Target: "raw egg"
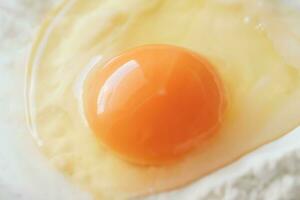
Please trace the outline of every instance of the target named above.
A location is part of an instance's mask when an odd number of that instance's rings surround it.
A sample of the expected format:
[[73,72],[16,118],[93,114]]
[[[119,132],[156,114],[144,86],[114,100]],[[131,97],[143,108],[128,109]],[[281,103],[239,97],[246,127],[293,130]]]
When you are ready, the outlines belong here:
[[220,86],[220,81],[210,64],[200,56],[185,49],[167,45],[148,45],[131,50],[114,58],[104,65],[91,72],[86,84],[84,96],[84,102],[88,121],[94,133],[100,138],[101,142],[125,159],[140,164],[160,164],[177,159],[185,153],[201,143],[205,138],[214,133],[220,124],[223,112],[224,96]]
[[[124,199],[154,195],[158,192],[179,189],[183,190],[189,184],[196,184],[196,180],[234,161],[251,151],[282,136],[300,124],[300,75],[297,56],[282,37],[298,34],[296,28],[292,34],[286,32],[292,26],[275,25],[285,21],[276,19],[284,14],[276,14],[275,9],[265,15],[260,14],[270,6],[252,6],[250,10],[245,9],[244,4],[226,3],[219,0],[128,0],[124,1],[114,0],[67,0],[51,13],[41,29],[32,50],[28,68],[27,84],[28,116],[32,130],[32,134],[40,148],[51,164],[65,175],[72,182],[94,195],[95,199]],[[290,50],[282,54],[283,48]]]

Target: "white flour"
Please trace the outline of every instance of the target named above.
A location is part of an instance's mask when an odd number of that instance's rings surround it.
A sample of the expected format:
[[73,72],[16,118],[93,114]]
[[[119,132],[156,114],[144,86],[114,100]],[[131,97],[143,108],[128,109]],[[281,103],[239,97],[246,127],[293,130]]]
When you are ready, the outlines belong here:
[[[220,187],[211,191],[204,199],[220,199],[233,200],[237,199],[262,200],[296,200],[300,199],[300,170],[299,166],[300,160],[300,148],[291,150],[282,155],[276,153],[272,154],[272,149],[270,149],[267,155],[262,156],[259,164],[256,167],[254,162],[250,165],[254,166],[230,181],[226,182]],[[284,144],[288,146],[288,143]]]
[[[25,136],[26,129],[24,120],[23,91],[24,67],[26,53],[33,39],[33,34],[46,12],[57,0],[0,0],[0,36],[1,40],[0,47],[0,184],[0,199],[7,200],[17,200],[22,199],[27,200],[54,199],[58,200],[75,199],[89,199],[86,195],[71,186],[44,163],[34,165],[25,157],[32,154],[40,155],[30,147],[29,154],[24,152],[25,146],[21,141]],[[228,200],[296,200],[300,199],[300,128],[280,140],[264,147],[229,166],[181,190],[170,192],[147,198],[152,200],[177,199],[196,200],[194,199],[217,200],[221,199]],[[32,159],[32,162],[44,162],[42,158]],[[33,145],[27,140],[26,145]]]

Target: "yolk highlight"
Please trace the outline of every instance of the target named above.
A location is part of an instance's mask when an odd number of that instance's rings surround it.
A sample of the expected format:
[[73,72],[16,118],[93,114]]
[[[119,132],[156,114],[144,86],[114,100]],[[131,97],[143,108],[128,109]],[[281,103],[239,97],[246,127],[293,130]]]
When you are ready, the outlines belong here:
[[169,45],[147,45],[131,50],[120,55],[107,62],[104,67],[99,67],[92,71],[86,80],[83,98],[86,117],[92,130],[103,144],[115,153],[128,161],[139,164],[162,164],[179,159],[187,152],[203,142],[206,137],[216,132],[221,120],[224,108],[224,95],[220,85],[220,81],[212,66],[203,58],[199,55],[186,49]]

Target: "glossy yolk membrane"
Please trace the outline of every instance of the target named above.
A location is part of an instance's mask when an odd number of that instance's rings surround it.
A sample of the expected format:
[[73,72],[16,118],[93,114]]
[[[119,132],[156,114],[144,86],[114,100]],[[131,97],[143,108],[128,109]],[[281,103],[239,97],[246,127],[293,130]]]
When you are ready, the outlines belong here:
[[220,125],[224,108],[224,94],[218,77],[211,64],[199,55],[186,49],[169,45],[146,45],[126,52],[114,58],[101,67],[94,69],[86,79],[83,98],[86,117],[90,127],[102,144],[124,159],[137,164],[155,165],[177,160],[189,151],[201,144],[205,138],[215,133]]

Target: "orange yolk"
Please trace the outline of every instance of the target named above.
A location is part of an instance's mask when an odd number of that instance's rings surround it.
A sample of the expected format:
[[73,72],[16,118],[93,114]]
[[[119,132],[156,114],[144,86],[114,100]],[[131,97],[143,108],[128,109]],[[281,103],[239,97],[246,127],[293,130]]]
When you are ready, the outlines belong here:
[[216,132],[220,124],[224,109],[224,94],[218,77],[210,63],[199,55],[186,49],[169,45],[147,45],[126,52],[114,58],[101,67],[94,69],[86,79],[83,98],[86,117],[90,127],[103,144],[125,160],[138,164],[163,164],[177,160],[189,151],[199,145],[209,136]]

